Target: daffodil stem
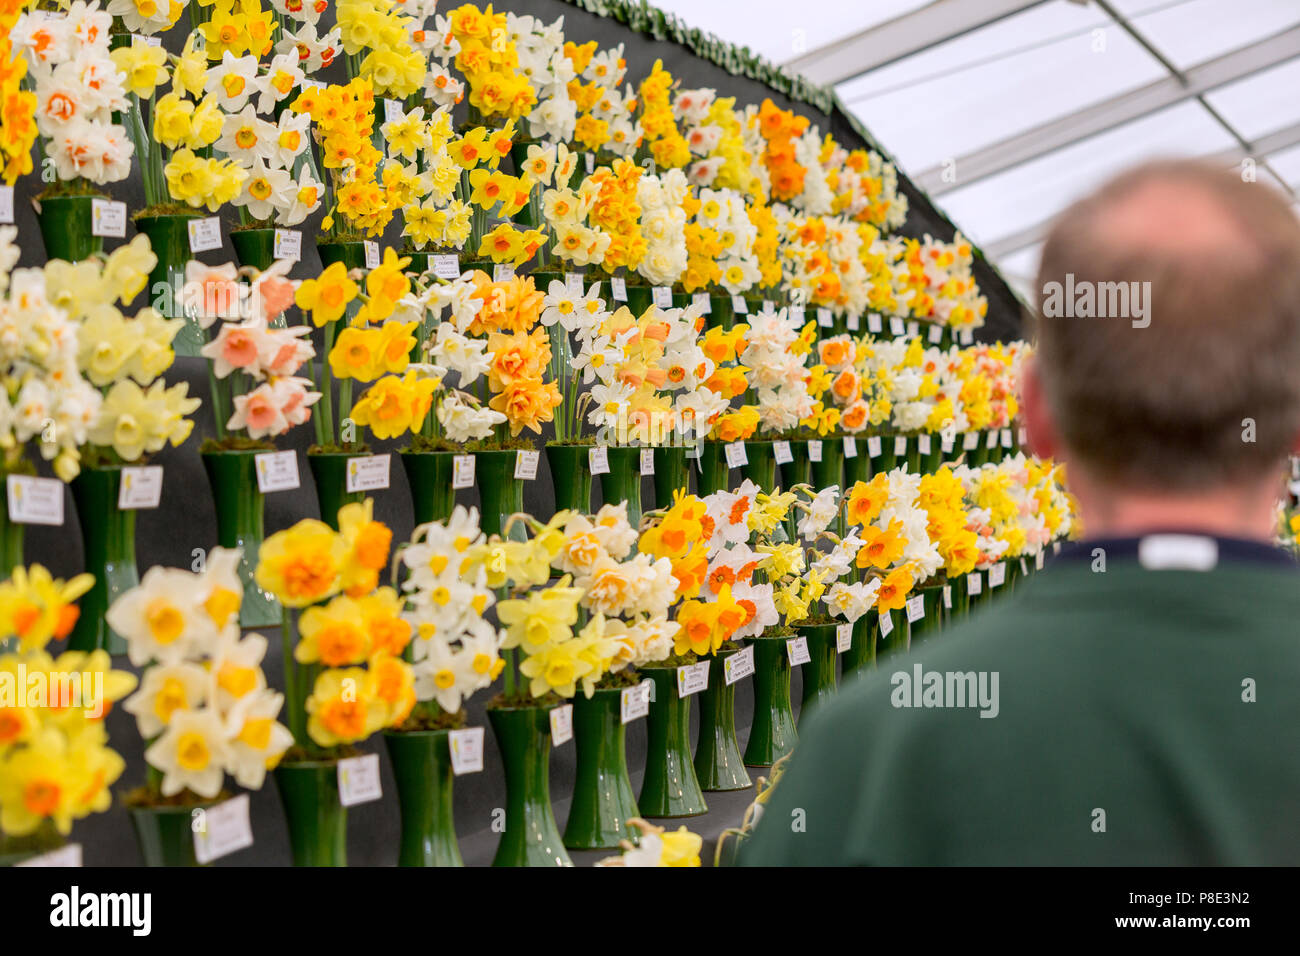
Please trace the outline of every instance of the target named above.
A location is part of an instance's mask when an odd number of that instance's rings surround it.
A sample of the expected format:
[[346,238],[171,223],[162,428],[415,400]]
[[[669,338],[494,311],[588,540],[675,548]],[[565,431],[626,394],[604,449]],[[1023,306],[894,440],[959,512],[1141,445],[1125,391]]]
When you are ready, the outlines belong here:
[[321,389],[322,397],[319,404],[326,434],[331,440],[336,433],[334,424],[332,390],[333,392],[333,377],[329,362],[329,355],[332,350],[335,338],[337,321],[325,323],[323,335],[323,350],[321,358]]
[[298,746],[307,746],[304,727],[305,703],[301,698],[297,681],[297,665],[294,655],[294,645],[292,625],[293,610],[285,607],[281,622],[282,640],[282,653],[285,687],[287,717],[290,730]]
[[513,698],[515,694],[516,680],[515,670],[517,666],[516,653],[513,648],[505,651],[506,659],[506,666],[504,670],[505,684],[505,694],[507,698]]

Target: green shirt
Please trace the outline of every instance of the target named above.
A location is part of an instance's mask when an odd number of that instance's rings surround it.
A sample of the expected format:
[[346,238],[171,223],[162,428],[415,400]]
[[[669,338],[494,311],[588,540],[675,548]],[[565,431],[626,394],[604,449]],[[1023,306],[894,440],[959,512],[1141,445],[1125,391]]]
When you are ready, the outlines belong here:
[[[1095,573],[1087,560],[1057,560],[987,608],[843,685],[837,698],[811,717],[741,859],[747,865],[1046,864],[1296,864],[1300,851],[1300,572],[1285,561],[1221,560],[1212,571],[1145,570],[1133,555]],[[989,694],[997,674],[997,716],[980,717],[980,707],[895,707],[918,665],[926,672],[985,672]]]

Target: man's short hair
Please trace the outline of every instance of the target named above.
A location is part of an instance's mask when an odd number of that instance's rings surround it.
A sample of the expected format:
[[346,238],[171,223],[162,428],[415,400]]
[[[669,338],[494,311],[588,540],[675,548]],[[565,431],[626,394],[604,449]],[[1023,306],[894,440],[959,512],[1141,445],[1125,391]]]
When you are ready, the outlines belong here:
[[1044,245],[1038,279],[1037,348],[1044,390],[1066,451],[1099,479],[1134,489],[1195,490],[1260,479],[1275,471],[1300,433],[1300,222],[1284,196],[1269,186],[1197,161],[1162,161],[1144,165],[1117,177],[1061,214]]

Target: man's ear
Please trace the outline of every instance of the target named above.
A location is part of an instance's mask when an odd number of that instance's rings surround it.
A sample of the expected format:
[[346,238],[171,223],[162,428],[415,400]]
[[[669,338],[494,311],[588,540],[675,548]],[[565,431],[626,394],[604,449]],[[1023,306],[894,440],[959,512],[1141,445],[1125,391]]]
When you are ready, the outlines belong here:
[[1061,451],[1060,440],[1045,393],[1036,356],[1032,355],[1026,358],[1022,366],[1020,391],[1021,395],[1021,412],[1026,430],[1027,450],[1040,458],[1057,458]]

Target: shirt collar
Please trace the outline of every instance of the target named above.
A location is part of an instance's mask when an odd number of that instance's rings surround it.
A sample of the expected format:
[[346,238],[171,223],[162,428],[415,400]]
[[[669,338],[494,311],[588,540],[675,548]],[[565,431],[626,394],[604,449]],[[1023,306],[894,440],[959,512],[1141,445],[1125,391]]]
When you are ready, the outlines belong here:
[[1296,556],[1280,547],[1256,540],[1226,537],[1182,529],[1166,531],[1154,531],[1141,536],[1093,538],[1066,543],[1053,560],[1067,562],[1094,561],[1096,549],[1101,549],[1107,560],[1130,560],[1153,570],[1209,570],[1221,563],[1257,563],[1294,568],[1297,564]]

